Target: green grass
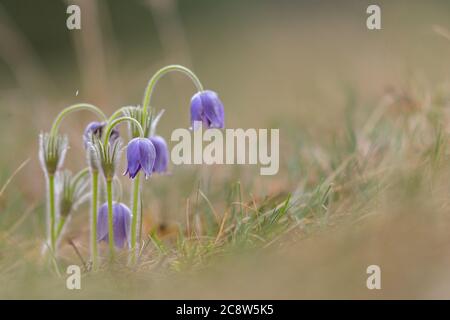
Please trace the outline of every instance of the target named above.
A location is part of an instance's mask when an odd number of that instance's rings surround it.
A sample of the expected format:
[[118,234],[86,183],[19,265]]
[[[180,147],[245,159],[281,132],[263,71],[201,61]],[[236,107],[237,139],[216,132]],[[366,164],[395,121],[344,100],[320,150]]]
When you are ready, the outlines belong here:
[[[295,142],[304,133],[293,130],[288,142],[294,147],[288,157],[283,157],[282,182],[276,191],[262,196],[253,194],[255,182],[250,177],[242,181],[236,179],[245,169],[215,177],[217,171],[226,170],[181,173],[175,180],[184,195],[150,184],[146,188],[144,212],[147,218],[155,213],[147,206],[156,200],[164,208],[164,201],[180,201],[186,204],[181,217],[152,222],[144,235],[137,266],[128,268],[125,252],[120,253],[116,265],[109,266],[104,258],[99,273],[85,272],[81,292],[65,290],[65,267],[70,264],[81,264],[81,260],[67,240],[72,240],[84,261],[88,258],[86,216],[74,217],[71,230],[61,244],[61,255],[57,260],[62,276],[58,277],[51,266],[41,261],[40,254],[44,231],[43,204],[27,204],[18,191],[8,192],[14,185],[14,175],[20,175],[20,167],[11,177],[0,194],[2,205],[0,220],[0,279],[2,283],[0,294],[3,298],[22,297],[78,298],[245,297],[396,297],[421,296],[422,289],[434,283],[427,278],[401,279],[398,288],[378,296],[364,291],[364,268],[369,262],[387,265],[387,278],[395,282],[403,265],[399,255],[388,251],[398,246],[408,251],[412,235],[421,235],[418,251],[408,255],[406,260],[424,272],[433,268],[439,269],[447,263],[443,256],[433,264],[423,262],[428,250],[424,243],[439,244],[448,248],[446,227],[448,223],[449,162],[447,123],[445,113],[448,98],[436,91],[430,100],[418,101],[414,109],[412,101],[395,95],[381,99],[381,103],[371,108],[354,109],[355,102],[350,98],[343,127],[320,139],[321,145],[314,139],[302,139],[301,147],[296,147]],[[348,286],[340,291],[336,289],[344,279]],[[293,177],[299,177],[294,186],[286,182]],[[380,234],[392,239],[389,244]],[[278,293],[279,286],[287,290]]]

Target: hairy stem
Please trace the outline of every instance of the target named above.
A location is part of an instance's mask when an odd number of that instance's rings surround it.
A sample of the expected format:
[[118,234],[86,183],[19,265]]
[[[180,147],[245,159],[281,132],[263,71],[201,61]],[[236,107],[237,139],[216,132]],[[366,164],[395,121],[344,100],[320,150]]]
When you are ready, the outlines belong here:
[[50,133],[51,136],[55,136],[58,130],[60,124],[64,118],[64,117],[73,112],[83,110],[88,110],[93,112],[99,116],[99,117],[102,121],[106,121],[106,115],[97,107],[91,104],[84,103],[80,103],[68,107],[61,111],[55,119],[52,126]]
[[137,233],[138,211],[139,206],[140,190],[140,173],[138,173],[135,178],[134,181],[133,190],[132,209],[132,213],[131,236],[131,263],[134,264],[136,263],[136,251]]
[[96,272],[98,262],[97,239],[97,218],[98,196],[98,174],[99,174],[97,170],[93,170],[91,173],[91,249],[92,269]]
[[110,123],[117,118],[124,115],[124,111],[128,108],[130,108],[130,106],[124,106],[114,112],[109,118],[108,121],[108,123]]
[[126,121],[130,121],[134,123],[137,127],[140,133],[140,137],[144,137],[144,131],[141,125],[136,119],[129,117],[123,117],[116,119],[109,123],[108,124],[104,138],[104,140],[103,144],[106,151],[107,145],[108,147],[109,140],[111,133],[115,126],[116,126],[120,123]]
[[55,226],[56,221],[55,202],[55,178],[53,174],[50,174],[48,177],[49,193],[48,197],[49,201],[49,207],[50,213],[49,217],[50,219],[49,224],[49,228],[50,236],[49,234],[50,243],[50,247],[54,255],[56,239]]
[[[148,107],[149,107],[153,91],[159,79],[167,73],[175,71],[180,72],[188,76],[194,83],[198,91],[203,91],[203,87],[200,81],[196,75],[192,71],[187,68],[180,65],[170,65],[165,67],[164,67],[157,71],[149,81],[144,94],[142,108],[143,108],[142,117],[142,124],[145,126],[146,121],[148,113]],[[148,128],[144,128],[144,132],[145,130]]]
[[61,217],[58,224],[56,231],[56,235],[55,239],[56,238],[55,242],[57,242],[57,241],[61,235],[61,233],[67,219],[65,218],[67,217]]

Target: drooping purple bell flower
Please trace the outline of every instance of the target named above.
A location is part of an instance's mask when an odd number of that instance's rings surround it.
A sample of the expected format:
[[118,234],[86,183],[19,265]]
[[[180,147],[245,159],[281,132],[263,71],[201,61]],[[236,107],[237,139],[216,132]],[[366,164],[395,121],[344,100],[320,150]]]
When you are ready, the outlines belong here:
[[169,153],[167,145],[165,139],[160,136],[155,135],[149,138],[155,148],[156,154],[155,162],[153,168],[153,172],[159,173],[163,173],[167,171],[168,164],[169,158]]
[[[130,227],[132,215],[130,210],[125,204],[116,202],[117,203],[113,203],[113,225],[114,243],[116,247],[121,249],[125,247],[130,248]],[[108,215],[108,204],[104,203],[99,209],[98,213],[97,222],[97,242],[104,241],[108,243],[109,242]]]
[[191,119],[192,127],[195,131],[199,126],[201,122],[206,128],[224,128],[224,108],[223,104],[216,93],[214,91],[207,90],[196,93],[192,98],[191,101]]
[[128,143],[127,150],[127,169],[124,175],[128,174],[131,179],[133,179],[141,169],[144,171],[146,177],[151,176],[155,164],[156,156],[156,150],[153,144],[150,139],[144,138],[134,138]]
[[[86,127],[84,131],[83,138],[85,148],[88,148],[90,143],[91,143],[92,136],[97,136],[95,137],[101,138],[106,124],[105,122],[94,122],[96,121],[89,123]],[[114,142],[118,137],[119,139],[119,131],[115,128],[111,131],[110,140],[109,138],[110,143],[114,143]]]

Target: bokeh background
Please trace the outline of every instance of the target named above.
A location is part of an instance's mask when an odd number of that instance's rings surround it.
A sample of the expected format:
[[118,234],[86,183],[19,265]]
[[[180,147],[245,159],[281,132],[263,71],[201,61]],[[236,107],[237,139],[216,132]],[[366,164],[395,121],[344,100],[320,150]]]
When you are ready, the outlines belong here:
[[[44,237],[44,178],[37,158],[38,134],[49,129],[56,114],[71,103],[84,102],[96,104],[109,114],[121,106],[140,104],[147,81],[156,70],[167,64],[181,64],[193,69],[206,87],[218,92],[225,105],[227,128],[280,128],[281,167],[278,176],[260,177],[256,168],[207,168],[213,172],[208,191],[219,211],[226,199],[225,190],[230,183],[242,181],[245,192],[258,198],[293,191],[308,172],[308,168],[300,166],[296,157],[307,141],[328,145],[345,133],[349,104],[357,117],[369,114],[383,97],[390,94],[420,97],[433,88],[448,88],[450,64],[450,2],[445,0],[421,1],[416,0],[374,1],[352,0],[329,1],[247,0],[107,0],[62,1],[54,0],[0,0],[0,180],[2,184],[23,161],[30,159],[0,197],[0,225],[5,228],[27,213],[18,232],[30,242]],[[418,274],[397,278],[403,269],[407,272],[410,267],[397,264],[390,280],[404,281],[379,295],[365,290],[365,272],[355,277],[339,277],[340,272],[359,272],[369,260],[365,255],[392,247],[388,244],[370,246],[390,228],[376,226],[366,247],[357,248],[339,256],[312,256],[308,254],[326,248],[358,242],[367,234],[359,229],[356,236],[345,228],[345,241],[337,235],[327,235],[317,240],[308,240],[281,258],[289,267],[285,273],[284,264],[273,272],[281,278],[272,278],[267,270],[253,271],[253,264],[245,262],[242,270],[251,271],[239,290],[227,281],[219,282],[220,290],[206,290],[201,281],[186,287],[186,297],[281,297],[285,298],[320,297],[443,297],[450,292],[439,284],[431,290],[425,285],[412,285],[414,279],[421,279],[433,270],[433,266],[424,267]],[[180,223],[184,220],[185,200],[195,191],[199,167],[172,167],[170,176],[153,178],[147,183],[146,192],[148,218],[147,225]],[[172,129],[189,126],[189,102],[195,88],[185,77],[176,74],[164,78],[158,85],[153,104],[157,109],[167,109],[158,131],[169,140]],[[80,113],[65,120],[61,130],[69,134],[71,147],[66,165],[73,170],[83,168],[85,161],[80,133],[93,116]],[[372,32],[366,28],[366,7],[375,2],[382,7],[382,30]],[[70,31],[66,27],[66,8],[69,3],[81,6],[82,29]],[[73,237],[83,240],[83,221],[87,221],[88,209],[83,207],[74,219]],[[41,297],[39,286],[18,290],[17,296]],[[2,270],[8,273],[14,265],[4,258]],[[394,251],[380,259],[387,263],[398,254]],[[221,277],[222,271],[214,270],[207,276],[216,279]],[[168,289],[160,291],[162,296],[171,297],[175,289]],[[410,239],[410,231],[404,231],[405,245]],[[447,244],[442,250],[442,258],[449,253]],[[316,270],[315,276],[307,277],[308,270]],[[263,257],[264,264],[275,259]],[[91,291],[93,298],[103,294]],[[175,296],[180,297],[179,287]]]

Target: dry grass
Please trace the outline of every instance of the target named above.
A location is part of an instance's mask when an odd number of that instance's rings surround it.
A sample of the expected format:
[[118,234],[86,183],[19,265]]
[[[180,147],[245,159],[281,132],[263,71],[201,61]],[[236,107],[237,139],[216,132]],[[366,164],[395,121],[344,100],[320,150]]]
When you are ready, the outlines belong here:
[[[64,269],[67,264],[80,264],[88,260],[88,208],[84,205],[73,216],[61,246],[59,262],[63,277],[59,277],[41,259],[41,248],[44,238],[44,182],[37,158],[37,134],[50,126],[53,117],[61,107],[83,99],[109,101],[104,111],[110,113],[115,106],[137,102],[150,72],[161,65],[156,47],[143,45],[126,52],[113,70],[117,77],[97,93],[91,81],[88,94],[83,89],[77,98],[73,93],[87,85],[70,76],[60,89],[31,94],[25,84],[2,91],[0,124],[3,152],[0,165],[0,231],[0,298],[449,298],[450,204],[450,169],[448,141],[450,130],[450,89],[447,72],[450,62],[436,53],[448,52],[446,3],[437,1],[428,6],[409,0],[408,18],[400,4],[385,4],[385,26],[382,32],[369,34],[362,28],[359,14],[350,10],[329,10],[334,4],[324,2],[317,12],[308,7],[280,6],[273,10],[263,5],[252,7],[252,19],[233,2],[224,6],[224,13],[233,12],[235,21],[231,27],[226,18],[208,6],[203,7],[205,21],[192,12],[184,16],[183,48],[186,61],[194,61],[196,71],[208,86],[220,92],[225,104],[228,127],[280,127],[281,172],[273,177],[260,177],[257,169],[249,166],[171,167],[172,175],[153,178],[145,184],[144,205],[144,236],[138,267],[128,268],[124,253],[113,269],[104,264],[98,273],[83,272],[82,291],[68,291],[65,286]],[[175,76],[175,87],[163,81],[154,105],[168,109],[161,123],[161,135],[169,136],[171,128],[188,126],[188,99],[193,89]],[[89,117],[80,115],[65,122],[64,129],[72,139],[66,167],[79,168],[85,165],[80,133]],[[369,291],[366,287],[366,267],[372,264],[380,265],[382,272],[382,291]],[[170,21],[157,27],[179,29],[180,21]],[[107,64],[107,55],[109,42],[96,57]],[[206,24],[216,36],[212,38],[202,30]],[[173,50],[167,39],[162,39],[165,51]],[[62,74],[72,74],[70,67],[63,65]],[[172,19],[179,19],[177,14],[164,11]],[[105,98],[105,87],[115,93]],[[143,11],[158,4],[150,1]],[[129,183],[125,178],[123,182],[126,191]]]

